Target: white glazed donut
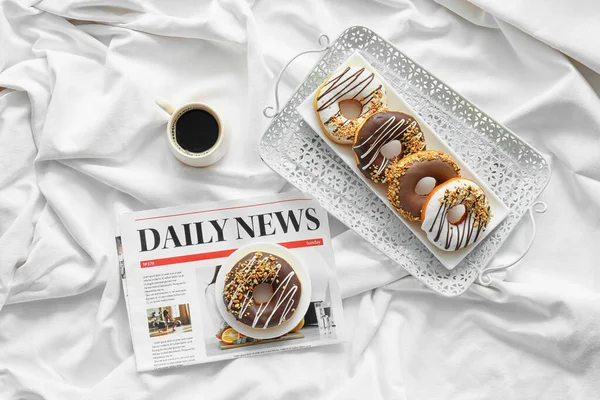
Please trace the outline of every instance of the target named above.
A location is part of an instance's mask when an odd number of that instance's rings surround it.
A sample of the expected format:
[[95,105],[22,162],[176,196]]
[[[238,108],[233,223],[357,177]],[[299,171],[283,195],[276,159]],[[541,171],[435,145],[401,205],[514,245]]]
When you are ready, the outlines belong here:
[[[314,107],[324,133],[334,142],[342,144],[353,144],[355,132],[365,119],[377,112],[384,111],[387,107],[387,96],[382,83],[372,71],[360,66],[350,66],[340,69],[333,73],[328,80],[319,87],[315,96]],[[358,117],[351,119],[346,119],[340,110],[339,103],[345,100],[357,100],[362,104],[362,110]]]
[[483,190],[474,182],[465,178],[453,178],[436,187],[429,195],[424,204],[421,212],[422,220],[421,229],[426,232],[428,240],[442,250],[447,251],[456,251],[478,241],[484,237],[484,232],[492,216],[489,203]]

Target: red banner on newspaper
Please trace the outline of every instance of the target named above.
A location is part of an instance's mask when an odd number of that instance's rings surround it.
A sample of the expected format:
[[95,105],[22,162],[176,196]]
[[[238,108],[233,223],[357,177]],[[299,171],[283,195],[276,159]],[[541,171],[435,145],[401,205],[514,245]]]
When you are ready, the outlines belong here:
[[[140,267],[144,268],[176,264],[213,259],[223,258],[227,257],[238,249],[227,249],[218,251],[185,255],[151,260],[140,261]],[[279,243],[280,245],[289,249],[305,247],[319,246],[323,245],[323,238],[315,238],[313,239],[303,240]]]

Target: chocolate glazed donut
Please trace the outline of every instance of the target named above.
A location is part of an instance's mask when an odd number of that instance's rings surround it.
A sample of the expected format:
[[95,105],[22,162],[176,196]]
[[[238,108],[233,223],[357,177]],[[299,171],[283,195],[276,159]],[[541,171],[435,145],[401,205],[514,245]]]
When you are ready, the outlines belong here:
[[[358,129],[354,140],[353,149],[358,167],[365,176],[375,182],[386,182],[385,171],[392,161],[426,149],[426,144],[424,136],[418,123],[411,115],[396,111],[386,111],[374,114],[364,121]],[[387,147],[389,151],[383,151]]]
[[[246,255],[226,274],[223,299],[228,312],[235,316],[237,320],[246,325],[256,328],[266,329],[280,325],[292,317],[300,300],[302,287],[299,278],[289,263],[283,259],[270,253],[254,252]],[[254,298],[253,293],[255,288],[262,283],[271,285],[273,293],[267,301],[259,304]]]
[[439,185],[453,178],[460,176],[460,169],[454,160],[447,154],[439,151],[431,150],[427,150],[416,153],[397,161],[393,162],[386,171],[386,176],[389,183],[388,192],[388,198],[393,207],[404,217],[412,221],[419,221],[421,218],[421,209],[429,193],[421,195],[415,191],[417,185],[422,178],[431,177],[435,179],[435,186]]

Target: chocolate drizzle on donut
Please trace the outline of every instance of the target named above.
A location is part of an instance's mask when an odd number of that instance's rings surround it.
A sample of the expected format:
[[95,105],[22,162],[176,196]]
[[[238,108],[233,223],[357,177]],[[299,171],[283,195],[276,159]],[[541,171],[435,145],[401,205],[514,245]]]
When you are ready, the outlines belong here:
[[[467,184],[451,189],[445,189],[445,193],[439,200],[440,204],[435,217],[428,229],[429,234],[435,232],[432,242],[438,242],[441,237],[444,241],[444,250],[450,250],[453,242],[454,233],[456,230],[456,243],[453,250],[457,250],[470,244],[477,241],[482,230],[485,230],[491,218],[491,210],[484,192],[473,184]],[[464,223],[456,224],[451,224],[446,217],[449,209],[460,204],[464,205],[467,213]]]
[[[372,82],[375,76],[373,72],[361,80],[359,80],[366,68],[359,68],[356,72],[348,74],[350,67],[346,67],[346,69],[336,76],[330,79],[324,87],[317,99],[320,100],[331,93],[331,97],[322,104],[317,110],[317,112],[323,111],[328,107],[335,103],[347,94],[360,87],[356,95],[351,98],[354,98]],[[380,89],[381,85],[375,90],[368,94],[364,99],[370,99],[376,91]],[[364,103],[366,103],[370,100],[365,100]]]
[[[294,270],[284,259],[269,253],[253,252],[243,257],[226,275],[223,293],[223,300],[229,313],[235,316],[237,320],[251,327],[264,329],[277,326],[290,319],[294,313],[299,302],[301,291],[301,283]],[[253,297],[254,288],[263,283],[270,284],[274,290],[269,300],[263,303],[256,302]]]
[[381,153],[382,147],[391,141],[398,140],[403,147],[397,159],[426,149],[425,138],[417,121],[410,114],[394,111],[387,111],[374,114],[365,121],[356,135],[353,148],[359,168],[364,175],[376,182],[386,182],[385,171],[392,160],[385,157]]
[[[342,144],[352,144],[357,127],[367,118],[374,113],[385,110],[387,99],[383,85],[374,72],[359,66],[347,66],[334,73],[319,89],[315,97],[315,110],[322,124],[325,133],[333,140]],[[338,105],[344,100],[354,100],[360,103],[360,115],[355,118],[348,118],[343,115]]]
[[[361,104],[361,115],[365,113],[364,107],[368,104],[381,90],[381,85],[371,92],[365,97],[358,102]],[[348,118],[345,122],[335,128],[332,132],[335,133],[347,126],[353,120]],[[330,118],[325,122],[328,123],[337,118],[341,117],[341,110],[339,110]],[[356,96],[352,97],[355,98]]]

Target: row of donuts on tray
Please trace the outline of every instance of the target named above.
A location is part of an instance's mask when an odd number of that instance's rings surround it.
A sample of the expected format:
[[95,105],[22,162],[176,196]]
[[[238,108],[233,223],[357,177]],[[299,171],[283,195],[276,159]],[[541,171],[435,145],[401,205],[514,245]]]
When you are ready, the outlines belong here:
[[[333,73],[317,90],[314,101],[314,107],[324,133],[335,143],[352,146],[357,165],[362,174],[375,183],[388,185],[387,196],[391,204],[401,216],[410,221],[420,221],[422,230],[426,232],[428,240],[440,249],[447,251],[456,251],[478,241],[481,232],[485,230],[492,216],[489,202],[483,189],[473,181],[461,177],[459,165],[446,153],[427,149],[425,136],[414,117],[404,112],[388,110],[386,89],[379,78],[372,71],[360,66],[348,66]],[[339,105],[345,102],[357,102],[357,117],[347,118]]]

